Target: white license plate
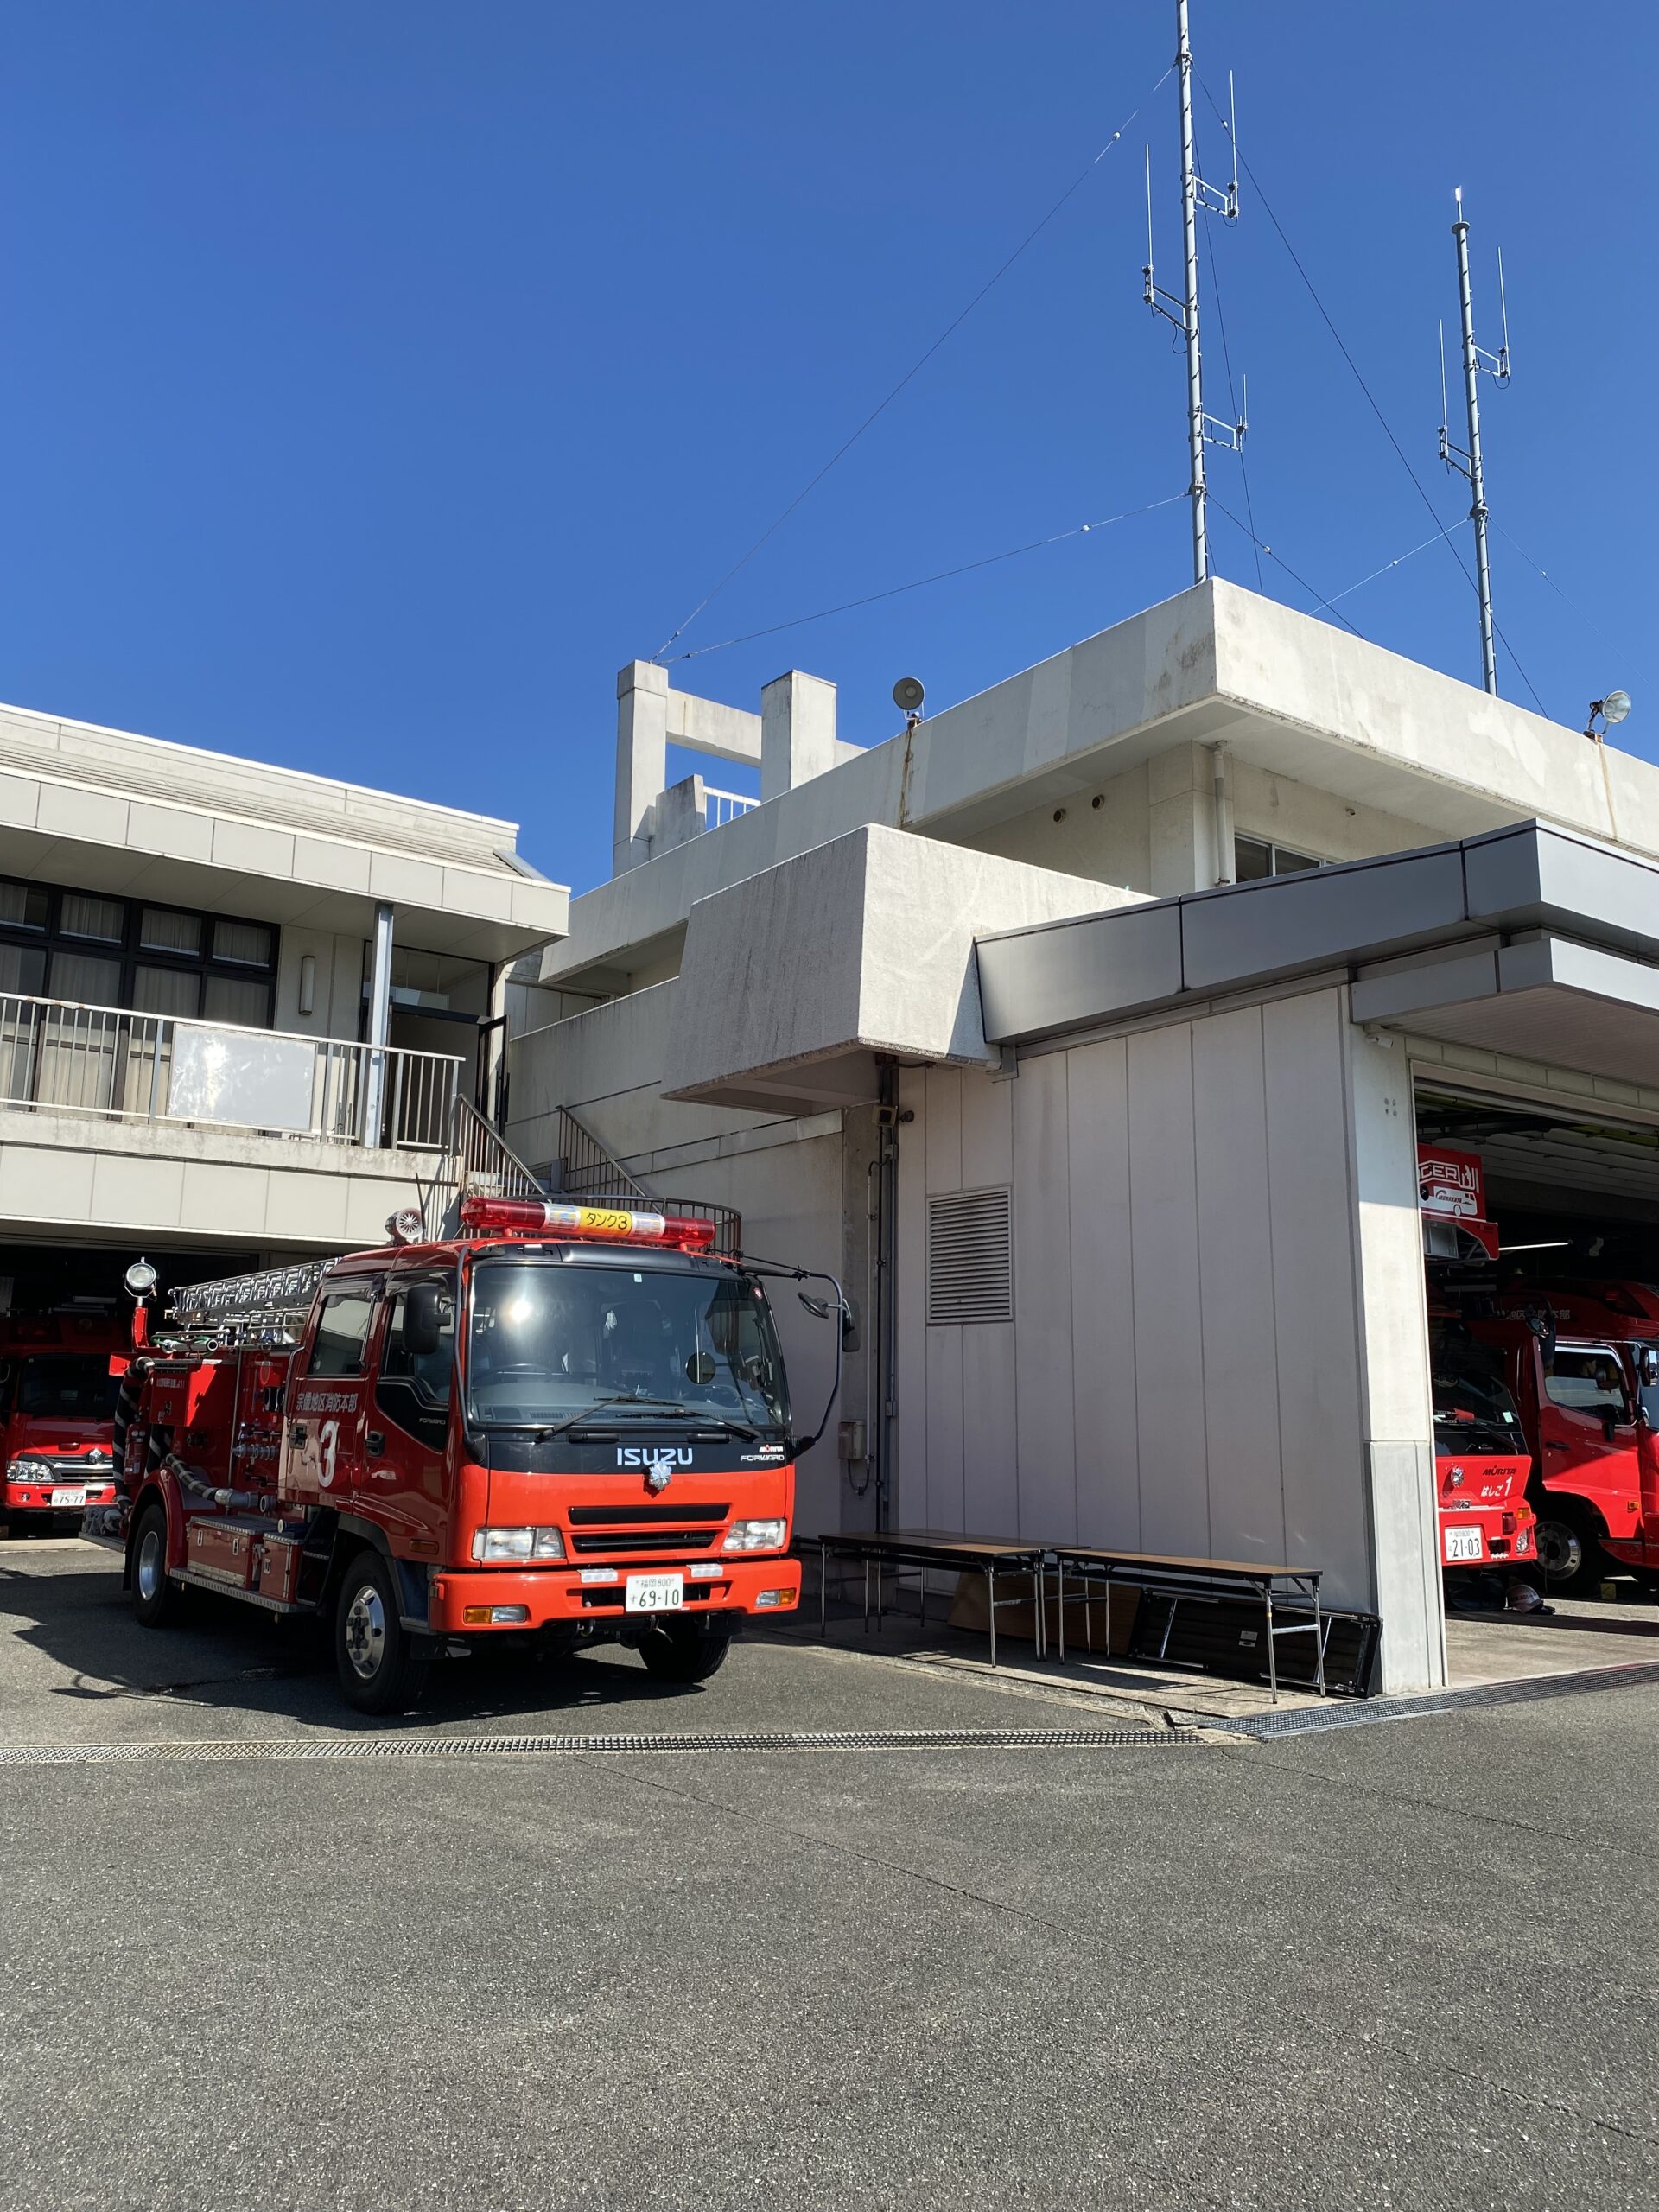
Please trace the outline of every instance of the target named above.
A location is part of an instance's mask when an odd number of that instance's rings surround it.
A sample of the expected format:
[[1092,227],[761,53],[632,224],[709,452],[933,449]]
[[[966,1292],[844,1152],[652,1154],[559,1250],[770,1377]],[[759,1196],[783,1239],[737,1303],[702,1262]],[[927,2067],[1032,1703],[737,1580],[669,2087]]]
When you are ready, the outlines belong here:
[[84,1506],[88,1494],[85,1486],[78,1487],[55,1487],[50,1492],[50,1503],[53,1507],[69,1507]]
[[625,1611],[632,1613],[683,1609],[684,1584],[682,1573],[632,1573],[626,1577],[625,1591]]
[[1484,1556],[1484,1541],[1479,1528],[1448,1528],[1445,1533],[1445,1557],[1448,1562],[1478,1560]]

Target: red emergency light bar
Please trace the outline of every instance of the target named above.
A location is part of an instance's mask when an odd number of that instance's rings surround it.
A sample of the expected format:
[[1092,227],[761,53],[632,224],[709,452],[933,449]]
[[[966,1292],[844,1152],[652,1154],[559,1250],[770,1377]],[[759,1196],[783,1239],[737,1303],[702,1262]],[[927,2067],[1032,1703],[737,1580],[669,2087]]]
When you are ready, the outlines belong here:
[[632,1243],[652,1243],[689,1251],[708,1250],[714,1243],[715,1224],[683,1216],[639,1210],[547,1200],[474,1197],[461,1201],[461,1221],[467,1230],[524,1235],[553,1233],[581,1239]]

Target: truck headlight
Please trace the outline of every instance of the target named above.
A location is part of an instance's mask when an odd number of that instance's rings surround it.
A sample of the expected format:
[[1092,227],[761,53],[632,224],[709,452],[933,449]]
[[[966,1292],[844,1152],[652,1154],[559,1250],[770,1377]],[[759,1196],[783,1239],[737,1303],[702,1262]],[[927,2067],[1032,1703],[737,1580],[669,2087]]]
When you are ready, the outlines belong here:
[[21,1457],[10,1462],[7,1471],[8,1479],[16,1481],[49,1482],[54,1478],[54,1470],[51,1464],[41,1459]]
[[485,1563],[537,1560],[563,1560],[565,1555],[563,1536],[557,1527],[485,1527],[475,1531],[471,1552],[474,1560]]
[[788,1522],[785,1518],[766,1520],[745,1520],[734,1522],[724,1539],[722,1551],[731,1553],[772,1551],[782,1548],[787,1541]]

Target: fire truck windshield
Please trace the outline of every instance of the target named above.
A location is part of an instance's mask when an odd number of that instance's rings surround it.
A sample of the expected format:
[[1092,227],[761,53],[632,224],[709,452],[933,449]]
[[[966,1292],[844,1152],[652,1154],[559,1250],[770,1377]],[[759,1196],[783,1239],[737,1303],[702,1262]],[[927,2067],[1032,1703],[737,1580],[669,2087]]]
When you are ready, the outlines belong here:
[[482,1261],[473,1273],[466,1347],[466,1381],[470,1416],[483,1427],[558,1424],[603,1404],[606,1422],[702,1417],[781,1437],[788,1430],[789,1409],[784,1370],[770,1310],[758,1282],[739,1274],[556,1263],[509,1258]]
[[1433,1414],[1436,1452],[1441,1456],[1461,1453],[1515,1456],[1525,1451],[1519,1416],[1508,1389],[1500,1380],[1470,1367],[1442,1367],[1437,1363],[1433,1376]]
[[120,1382],[110,1375],[107,1356],[30,1356],[22,1363],[16,1401],[18,1413],[33,1417],[107,1422],[112,1419]]

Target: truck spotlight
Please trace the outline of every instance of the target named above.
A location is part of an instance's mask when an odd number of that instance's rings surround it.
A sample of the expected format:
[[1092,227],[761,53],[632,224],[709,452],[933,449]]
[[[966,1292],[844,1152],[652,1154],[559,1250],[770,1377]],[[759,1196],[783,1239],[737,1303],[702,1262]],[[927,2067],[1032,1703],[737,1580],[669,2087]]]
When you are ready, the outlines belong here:
[[142,1258],[129,1267],[124,1277],[125,1288],[136,1300],[142,1301],[149,1298],[155,1291],[158,1279],[157,1269],[146,1260]]

